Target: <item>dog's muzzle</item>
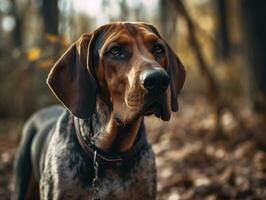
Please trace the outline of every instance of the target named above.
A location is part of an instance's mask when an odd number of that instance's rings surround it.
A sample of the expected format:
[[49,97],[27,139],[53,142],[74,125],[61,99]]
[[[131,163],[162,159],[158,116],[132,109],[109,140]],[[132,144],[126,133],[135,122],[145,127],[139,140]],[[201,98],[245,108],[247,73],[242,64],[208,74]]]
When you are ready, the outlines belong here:
[[140,80],[142,87],[146,90],[147,94],[145,99],[145,103],[143,107],[143,114],[145,115],[149,115],[154,114],[158,117],[161,117],[162,119],[169,118],[164,116],[168,115],[167,114],[166,101],[165,96],[165,92],[169,86],[170,80],[170,79],[167,73],[164,69],[160,68],[155,68],[153,69],[147,69],[143,71],[140,75]]

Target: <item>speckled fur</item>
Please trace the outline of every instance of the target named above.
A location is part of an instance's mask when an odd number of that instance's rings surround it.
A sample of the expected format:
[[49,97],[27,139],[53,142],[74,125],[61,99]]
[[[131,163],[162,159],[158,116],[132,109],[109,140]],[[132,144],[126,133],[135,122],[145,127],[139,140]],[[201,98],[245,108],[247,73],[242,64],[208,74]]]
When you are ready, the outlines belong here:
[[[56,125],[56,127],[49,144],[45,159],[45,163],[40,182],[40,186],[41,198],[46,200],[51,199],[62,199],[66,200],[83,199],[92,199],[92,187],[93,171],[92,162],[82,151],[79,145],[74,132],[72,118],[66,110],[61,116]],[[156,177],[155,158],[150,145],[146,142],[144,147],[136,158],[120,167],[113,169],[100,168],[99,175],[100,183],[99,187],[100,191],[100,199],[103,200],[128,199],[133,200],[135,199],[142,200],[156,199]]]
[[[155,27],[149,24],[141,23],[117,22],[101,26],[91,34],[85,33],[74,43],[68,49],[55,64],[49,74],[47,81],[48,85],[55,95],[66,107],[68,111],[61,107],[57,112],[53,112],[54,108],[46,109],[35,114],[27,123],[14,167],[14,200],[24,199],[29,194],[31,199],[36,199],[33,194],[36,188],[29,187],[30,180],[34,177],[40,186],[40,198],[46,200],[92,199],[92,182],[94,175],[92,162],[81,148],[76,136],[73,126],[73,118],[70,113],[80,118],[79,123],[82,137],[87,139],[97,147],[103,151],[110,153],[127,151],[131,148],[139,131],[144,131],[143,117],[152,113],[156,114],[161,113],[161,119],[165,121],[170,119],[171,111],[178,111],[177,97],[183,85],[185,78],[185,71],[183,65],[170,47],[160,36]],[[156,198],[156,175],[155,158],[150,145],[146,141],[144,146],[136,156],[119,167],[110,169],[100,166],[99,173],[99,191],[101,200],[123,199],[134,200],[151,200]],[[170,81],[167,91],[161,91],[167,84],[160,85],[161,94],[154,95],[145,85],[145,81],[140,81],[142,72],[148,76],[147,69],[158,70],[166,72]],[[123,57],[116,59],[109,49],[116,43],[126,47],[127,53]],[[159,45],[163,50],[159,57],[154,50]],[[101,104],[99,97],[105,102],[106,106]],[[161,104],[161,108],[157,109],[157,103]],[[154,86],[158,87],[157,82]]]

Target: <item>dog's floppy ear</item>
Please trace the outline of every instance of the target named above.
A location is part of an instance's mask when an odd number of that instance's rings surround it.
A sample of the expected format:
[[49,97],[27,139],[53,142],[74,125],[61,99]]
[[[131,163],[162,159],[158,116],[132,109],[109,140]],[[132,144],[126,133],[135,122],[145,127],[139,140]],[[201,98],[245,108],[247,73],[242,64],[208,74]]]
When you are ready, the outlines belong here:
[[170,80],[171,100],[171,107],[172,111],[177,112],[178,110],[178,96],[183,86],[185,80],[186,74],[185,68],[178,57],[167,43],[165,41],[167,48],[167,64],[166,62],[168,74],[170,76]]
[[95,109],[97,90],[97,85],[94,77],[90,71],[90,67],[87,65],[92,62],[90,61],[92,52],[91,51],[91,46],[93,38],[93,34],[84,34],[73,44],[70,47],[59,59],[52,68],[48,76],[47,83],[55,95],[66,107],[72,114],[80,118],[86,118],[90,116]]

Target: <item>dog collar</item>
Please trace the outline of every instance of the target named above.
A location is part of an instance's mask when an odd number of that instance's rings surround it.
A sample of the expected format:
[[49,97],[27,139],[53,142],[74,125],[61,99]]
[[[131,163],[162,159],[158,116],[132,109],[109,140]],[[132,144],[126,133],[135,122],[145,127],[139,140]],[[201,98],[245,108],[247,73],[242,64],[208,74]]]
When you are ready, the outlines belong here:
[[93,160],[94,158],[94,152],[97,151],[97,155],[96,160],[99,164],[107,168],[113,168],[121,166],[124,162],[131,160],[138,154],[144,145],[146,140],[146,135],[144,129],[143,124],[141,125],[133,145],[130,149],[124,152],[118,153],[107,153],[98,148],[94,145],[86,142],[84,137],[83,137],[81,132],[80,127],[78,120],[78,118],[73,116],[74,127],[77,138],[80,145],[82,149],[89,158]]

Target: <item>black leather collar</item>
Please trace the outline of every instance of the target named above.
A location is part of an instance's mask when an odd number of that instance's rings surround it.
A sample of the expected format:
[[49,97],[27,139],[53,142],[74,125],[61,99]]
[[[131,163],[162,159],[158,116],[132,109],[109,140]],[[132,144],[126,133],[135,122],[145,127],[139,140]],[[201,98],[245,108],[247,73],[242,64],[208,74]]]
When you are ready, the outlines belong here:
[[96,160],[99,164],[107,168],[113,168],[121,166],[125,161],[128,161],[133,159],[140,151],[144,145],[146,140],[146,135],[145,133],[143,124],[142,123],[140,127],[134,143],[132,147],[128,150],[124,152],[118,153],[107,153],[101,150],[94,145],[92,144],[88,144],[85,140],[81,133],[80,127],[79,125],[78,118],[73,116],[74,126],[76,135],[79,143],[81,147],[85,153],[89,158],[93,160],[95,150],[96,152],[97,150],[97,155]]

